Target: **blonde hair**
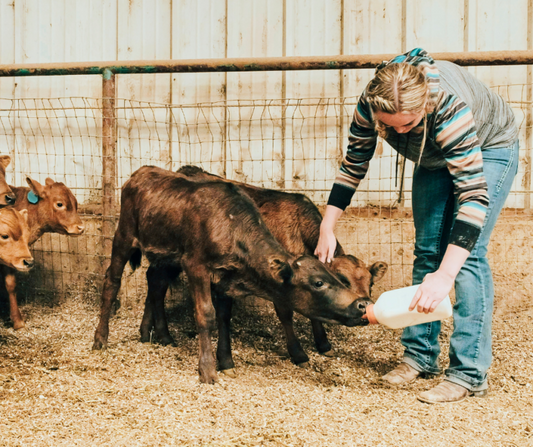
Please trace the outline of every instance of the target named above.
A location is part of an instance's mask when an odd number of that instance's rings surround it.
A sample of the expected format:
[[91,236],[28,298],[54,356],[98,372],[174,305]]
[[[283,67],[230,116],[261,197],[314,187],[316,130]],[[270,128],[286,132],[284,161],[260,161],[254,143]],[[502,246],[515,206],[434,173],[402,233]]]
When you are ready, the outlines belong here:
[[[366,98],[374,113],[379,111],[383,113],[392,114],[405,112],[410,113],[416,113],[427,112],[428,104],[429,89],[425,75],[416,67],[408,63],[403,62],[401,63],[391,63],[378,70],[373,78],[368,85],[366,91]],[[380,137],[387,138],[387,127],[376,119],[376,128]]]

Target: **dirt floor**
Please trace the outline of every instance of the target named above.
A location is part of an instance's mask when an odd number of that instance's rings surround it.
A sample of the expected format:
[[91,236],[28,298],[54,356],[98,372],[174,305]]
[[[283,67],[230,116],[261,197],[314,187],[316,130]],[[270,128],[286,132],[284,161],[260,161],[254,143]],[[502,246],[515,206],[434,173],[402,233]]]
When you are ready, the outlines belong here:
[[[470,398],[459,404],[443,406],[429,405],[417,401],[416,394],[438,383],[439,378],[425,379],[400,389],[390,388],[380,382],[380,376],[396,365],[401,355],[400,332],[377,327],[351,328],[328,326],[328,332],[338,355],[333,358],[319,356],[312,346],[310,326],[304,318],[297,318],[296,328],[311,359],[308,368],[297,368],[288,359],[280,326],[269,307],[236,306],[234,322],[234,353],[239,373],[237,380],[220,375],[220,383],[213,386],[199,384],[197,372],[197,342],[193,320],[186,301],[172,302],[169,308],[170,326],[179,347],[167,347],[139,342],[138,329],[142,311],[140,306],[121,309],[111,323],[110,346],[105,352],[92,352],[91,347],[98,311],[95,305],[76,298],[50,308],[36,302],[23,306],[28,328],[17,332],[0,323],[0,446],[436,446],[533,446],[533,307],[528,296],[510,310],[497,309],[494,327],[494,361],[490,373],[491,395],[486,399]],[[442,344],[445,353],[451,325],[449,321],[444,324]]]

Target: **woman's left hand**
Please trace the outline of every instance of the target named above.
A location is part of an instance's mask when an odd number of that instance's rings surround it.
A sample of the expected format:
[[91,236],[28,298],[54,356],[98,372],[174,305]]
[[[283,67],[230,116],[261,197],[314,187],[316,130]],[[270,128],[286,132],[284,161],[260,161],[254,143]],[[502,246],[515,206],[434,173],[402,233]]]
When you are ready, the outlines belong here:
[[416,307],[418,312],[427,314],[434,311],[439,304],[449,293],[453,285],[455,278],[438,269],[437,271],[426,275],[422,283],[418,289],[409,307],[410,312]]

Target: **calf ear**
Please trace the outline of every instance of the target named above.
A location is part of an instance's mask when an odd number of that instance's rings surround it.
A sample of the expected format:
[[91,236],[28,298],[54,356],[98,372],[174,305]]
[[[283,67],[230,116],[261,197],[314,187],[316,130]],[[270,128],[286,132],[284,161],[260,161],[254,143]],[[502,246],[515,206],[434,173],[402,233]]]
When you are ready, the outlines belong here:
[[33,180],[28,176],[27,175],[26,180],[30,188],[35,195],[41,198],[45,197],[44,196],[44,187],[38,182],[34,180]]
[[382,279],[384,275],[388,269],[388,264],[384,262],[380,261],[373,263],[369,270],[372,275],[373,281],[374,283]]
[[293,271],[290,265],[284,260],[272,256],[269,260],[269,266],[273,276],[278,282],[283,283],[288,282],[292,279],[293,275]]
[[47,186],[51,186],[55,183],[57,183],[49,177],[45,179],[45,185]]
[[3,155],[5,156],[0,156],[0,163],[4,168],[5,169],[9,165],[11,161],[11,157],[7,155]]

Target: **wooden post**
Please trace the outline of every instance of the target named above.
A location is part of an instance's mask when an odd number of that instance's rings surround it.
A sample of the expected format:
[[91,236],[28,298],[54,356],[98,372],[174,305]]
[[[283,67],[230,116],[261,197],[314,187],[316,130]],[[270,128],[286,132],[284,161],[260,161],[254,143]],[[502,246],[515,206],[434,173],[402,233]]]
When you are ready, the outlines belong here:
[[[525,212],[531,212],[532,205],[531,200],[532,174],[532,160],[533,144],[532,140],[533,136],[533,113],[532,109],[533,93],[533,88],[532,84],[533,80],[533,68],[530,64],[527,69],[526,93],[525,130],[525,146],[526,154],[524,158],[525,165],[525,169],[523,185],[525,190],[524,205]],[[533,18],[530,16],[533,12],[533,0],[528,0],[528,7],[527,38],[527,46],[528,50],[533,49]]]
[[103,208],[102,217],[103,253],[104,257],[103,268],[106,272],[111,256],[113,239],[115,231],[116,205],[115,197],[116,167],[116,143],[117,139],[116,124],[115,97],[116,92],[115,81],[115,75],[111,70],[107,69],[103,73],[102,96],[102,154],[103,158],[102,173],[102,204]]

